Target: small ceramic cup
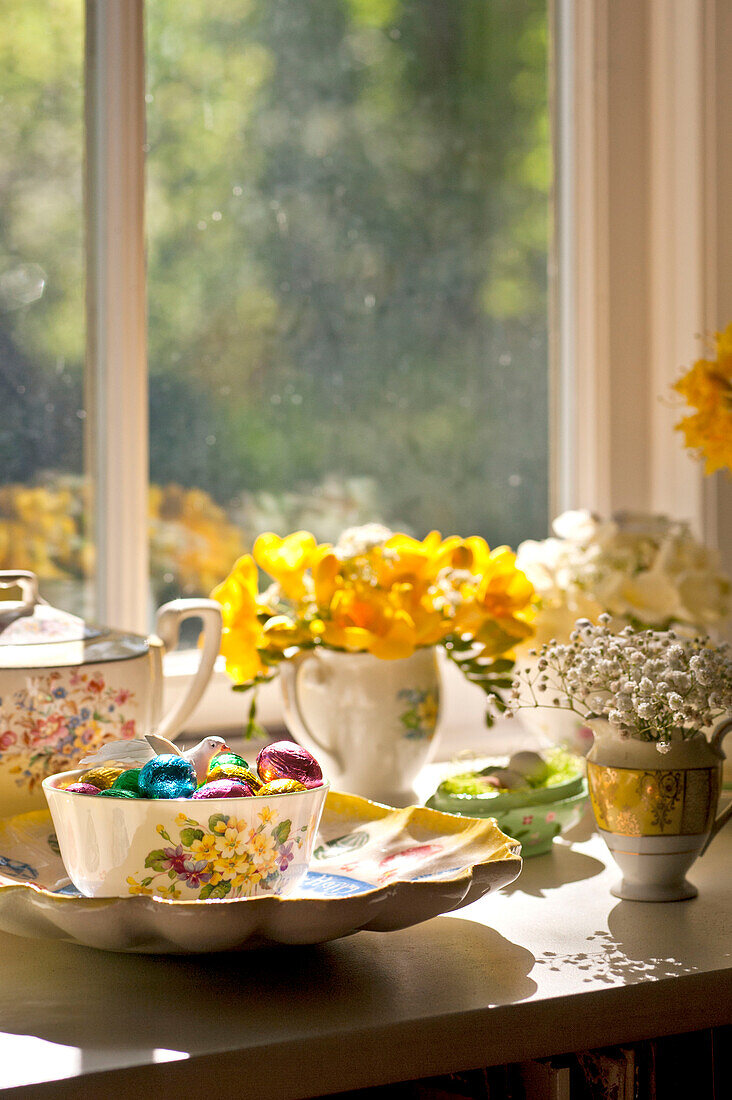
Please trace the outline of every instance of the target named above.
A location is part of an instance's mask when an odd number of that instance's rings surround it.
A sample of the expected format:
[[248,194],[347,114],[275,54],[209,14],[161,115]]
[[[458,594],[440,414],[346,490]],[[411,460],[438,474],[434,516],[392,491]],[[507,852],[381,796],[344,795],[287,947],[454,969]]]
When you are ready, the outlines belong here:
[[79,770],[56,775],[43,782],[62,858],[72,883],[87,897],[121,897],[144,894],[170,899],[195,900],[254,897],[259,895],[292,893],[307,872],[329,784],[309,790],[271,796],[218,799],[121,799],[68,792],[62,789],[80,776]]

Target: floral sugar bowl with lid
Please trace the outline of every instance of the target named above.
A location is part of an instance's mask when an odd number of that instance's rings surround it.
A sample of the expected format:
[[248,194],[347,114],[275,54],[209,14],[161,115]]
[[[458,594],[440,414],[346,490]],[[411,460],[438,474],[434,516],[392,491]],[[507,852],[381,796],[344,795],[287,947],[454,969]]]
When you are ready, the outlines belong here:
[[[156,633],[147,637],[93,625],[47,604],[39,595],[36,575],[26,571],[0,571],[0,589],[19,589],[20,599],[0,600],[0,817],[44,807],[41,780],[69,768],[110,740],[140,737],[153,729],[170,739],[176,735],[200,699],[210,677],[221,642],[221,615],[218,603],[204,599],[176,599],[157,610]],[[176,645],[182,620],[198,616],[203,622],[203,644],[199,666],[184,697],[169,714],[162,716],[163,654]]]

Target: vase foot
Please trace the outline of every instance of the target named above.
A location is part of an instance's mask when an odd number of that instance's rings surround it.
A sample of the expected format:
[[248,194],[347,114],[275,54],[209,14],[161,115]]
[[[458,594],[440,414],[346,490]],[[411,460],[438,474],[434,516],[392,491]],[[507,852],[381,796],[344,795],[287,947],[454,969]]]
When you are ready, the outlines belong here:
[[678,882],[668,884],[648,883],[635,883],[622,879],[611,887],[610,891],[612,895],[623,900],[627,900],[651,902],[669,902],[690,899],[698,896],[698,889],[686,879]]

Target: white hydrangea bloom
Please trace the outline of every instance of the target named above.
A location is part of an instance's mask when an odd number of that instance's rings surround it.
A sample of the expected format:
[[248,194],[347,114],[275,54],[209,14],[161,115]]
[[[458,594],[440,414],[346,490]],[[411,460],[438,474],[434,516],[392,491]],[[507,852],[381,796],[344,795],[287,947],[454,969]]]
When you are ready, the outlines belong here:
[[531,579],[542,603],[536,623],[538,644],[553,636],[567,638],[573,621],[581,616],[597,622],[601,611],[610,611],[618,628],[627,623],[659,629],[676,623],[703,630],[720,625],[730,614],[731,583],[720,569],[718,554],[708,550],[694,538],[688,525],[663,516],[623,512],[606,522],[586,511],[571,511],[557,517],[553,525],[554,537],[520,544],[516,564]]

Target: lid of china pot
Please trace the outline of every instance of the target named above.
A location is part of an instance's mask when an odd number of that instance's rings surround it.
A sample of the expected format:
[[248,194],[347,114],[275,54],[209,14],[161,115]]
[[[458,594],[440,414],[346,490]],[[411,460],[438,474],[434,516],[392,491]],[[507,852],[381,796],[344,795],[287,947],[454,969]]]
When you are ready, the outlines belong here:
[[[0,571],[0,668],[29,669],[79,665],[133,658],[148,652],[149,642],[145,637],[112,630],[87,623],[82,618],[51,606],[39,596],[37,576],[29,571]],[[3,599],[4,591],[20,588],[20,599]]]

